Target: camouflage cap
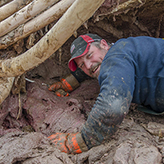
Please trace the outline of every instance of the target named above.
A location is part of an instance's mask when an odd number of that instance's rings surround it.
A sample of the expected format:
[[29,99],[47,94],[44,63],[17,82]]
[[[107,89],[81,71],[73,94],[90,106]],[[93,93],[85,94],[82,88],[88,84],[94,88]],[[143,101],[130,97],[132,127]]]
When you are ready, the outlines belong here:
[[76,39],[75,39],[71,45],[70,51],[71,55],[71,59],[69,61],[68,66],[71,71],[75,71],[77,69],[77,65],[74,60],[75,59],[80,57],[84,55],[89,51],[90,43],[98,41],[101,41],[102,38],[96,34],[94,34],[88,33],[90,34],[81,35]]

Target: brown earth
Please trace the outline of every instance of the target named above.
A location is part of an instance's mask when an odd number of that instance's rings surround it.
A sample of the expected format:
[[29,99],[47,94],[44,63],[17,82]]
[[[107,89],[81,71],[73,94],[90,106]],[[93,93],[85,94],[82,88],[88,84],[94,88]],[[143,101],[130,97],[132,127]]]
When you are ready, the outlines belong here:
[[[159,164],[164,163],[164,116],[158,116],[147,114],[137,110],[137,104],[131,104],[129,112],[116,133],[109,142],[93,148],[87,152],[76,155],[69,155],[59,152],[47,138],[51,134],[57,132],[78,132],[85,121],[94,103],[99,92],[99,88],[97,80],[89,79],[81,83],[80,87],[71,93],[69,97],[57,97],[54,93],[47,90],[47,87],[41,83],[51,84],[59,80],[64,76],[69,74],[70,72],[67,66],[70,56],[69,49],[71,42],[76,38],[73,35],[62,47],[43,63],[34,69],[23,75],[27,78],[36,81],[34,82],[26,81],[26,93],[21,93],[20,95],[11,93],[1,106],[0,115],[0,164],[27,164],[38,163],[43,164],[47,163],[64,164],[78,163],[79,164]],[[84,34],[89,32],[96,33],[101,36],[109,42],[114,42],[120,38],[132,36],[138,36],[143,35],[157,37],[164,37],[164,0],[158,0],[153,1],[149,0],[139,0],[128,7],[124,6],[124,10],[119,8],[126,0],[106,0],[97,12],[83,25],[77,31],[77,35]],[[25,51],[35,44],[47,31],[43,29],[31,35],[27,38],[18,42],[5,50],[0,50],[1,58],[5,58],[19,54]],[[117,8],[117,12],[112,10]],[[47,27],[50,28],[52,24]]]

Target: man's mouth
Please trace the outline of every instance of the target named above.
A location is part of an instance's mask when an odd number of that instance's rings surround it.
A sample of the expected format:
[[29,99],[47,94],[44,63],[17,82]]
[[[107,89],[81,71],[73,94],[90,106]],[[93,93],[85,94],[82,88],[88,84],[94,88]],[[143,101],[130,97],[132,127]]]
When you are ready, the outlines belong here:
[[92,73],[95,73],[99,66],[98,64],[92,71]]
[[97,71],[100,66],[100,64],[97,64],[97,65],[93,67],[90,69],[90,73],[91,75],[97,72]]

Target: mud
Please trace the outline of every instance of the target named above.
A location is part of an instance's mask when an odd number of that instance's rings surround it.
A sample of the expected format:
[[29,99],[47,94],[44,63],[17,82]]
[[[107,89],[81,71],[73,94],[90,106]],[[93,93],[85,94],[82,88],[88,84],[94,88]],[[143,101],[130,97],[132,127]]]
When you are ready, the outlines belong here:
[[[60,132],[74,132],[78,131],[86,119],[87,114],[91,109],[92,102],[95,100],[99,92],[99,88],[97,80],[89,80],[82,84],[78,89],[71,93],[71,96],[62,98],[57,96],[52,92],[48,91],[47,86],[41,84],[43,82],[37,79],[33,83],[27,82],[27,92],[21,95],[21,114],[20,119],[17,119],[17,116],[20,109],[19,103],[19,99],[18,95],[11,95],[5,100],[1,106],[0,121],[1,119],[1,131],[0,135],[6,134],[10,129],[18,129],[24,131],[31,131],[40,132],[48,136],[53,133]],[[85,87],[85,92],[84,90]]]
[[[86,119],[94,103],[99,92],[99,86],[97,80],[89,79],[81,83],[80,87],[71,93],[69,97],[59,98],[54,93],[47,90],[47,87],[41,83],[51,84],[59,80],[70,73],[68,66],[68,61],[70,57],[69,49],[72,42],[75,38],[74,34],[63,46],[48,59],[37,67],[23,75],[27,78],[35,81],[33,83],[26,81],[24,91],[20,93],[20,98],[17,92],[10,94],[0,107],[0,164],[27,164],[38,163],[43,164],[47,163],[64,164],[142,164],[160,164],[164,163],[164,116],[156,116],[144,113],[137,110],[137,104],[131,104],[128,114],[122,123],[115,135],[111,137],[111,140],[84,153],[76,155],[69,155],[59,152],[47,138],[50,134],[58,132],[75,132],[79,131]],[[95,12],[94,16],[90,19],[76,31],[77,35],[84,34],[89,32],[96,33],[101,36],[109,42],[114,42],[123,37],[136,36],[144,35],[164,38],[164,0],[158,0],[154,1],[148,0],[143,0],[137,1],[124,10],[117,10],[117,12],[112,12],[127,0],[106,0],[102,6]],[[24,52],[32,46],[46,33],[47,29],[51,28],[52,24],[18,42],[12,46],[4,50],[0,50],[1,59],[13,57]],[[30,45],[29,40],[33,40],[32,45]]]
[[164,141],[163,134],[164,116],[155,116],[144,113],[137,110],[137,104],[131,104],[129,112],[116,133],[109,142],[104,143],[101,145],[93,148],[87,152],[76,155],[68,155],[57,150],[46,137],[56,132],[75,132],[79,131],[92,107],[99,91],[97,80],[89,79],[82,83],[80,87],[71,93],[69,97],[59,98],[54,93],[47,90],[47,86],[43,85],[41,80],[36,79],[34,83],[27,82],[27,92],[21,95],[22,112],[20,118],[16,120],[19,109],[18,96],[16,95],[10,95],[1,106],[0,121],[1,119],[0,125],[1,129],[0,134],[0,163],[5,164],[26,164],[39,163],[43,164],[47,163],[68,164],[74,163],[81,164],[118,164],[122,163],[135,164],[159,164],[163,163],[164,151]]
[[2,164],[6,163],[4,164],[14,163],[12,164],[21,163],[27,164],[38,163],[56,163],[60,164],[64,163],[69,164],[73,164],[71,160],[69,158],[65,153],[61,153],[56,149],[53,146],[49,141],[43,134],[39,133],[26,133],[18,132],[16,133],[10,133],[0,139],[0,146],[1,150],[0,153],[0,163]]
[[[42,164],[51,162],[61,164],[73,163],[82,164],[110,164],[118,164],[122,163],[135,164],[158,164],[162,163],[164,151],[164,141],[161,137],[157,135],[153,135],[143,128],[136,118],[131,116],[134,111],[131,110],[127,116],[122,123],[117,133],[113,136],[109,142],[93,148],[87,152],[81,154],[75,155],[68,155],[64,153],[59,152],[47,138],[46,136],[39,132],[19,132],[9,133],[5,135],[0,138],[0,149],[1,147],[0,156],[0,163],[19,163],[23,164],[40,163]],[[159,120],[159,122],[163,121],[163,116],[152,116],[154,117],[148,115],[147,118],[155,118]],[[135,111],[142,118],[146,114]],[[156,132],[158,129],[160,132],[160,128],[156,128]],[[159,123],[153,122],[157,125]],[[145,120],[148,122],[150,120]]]

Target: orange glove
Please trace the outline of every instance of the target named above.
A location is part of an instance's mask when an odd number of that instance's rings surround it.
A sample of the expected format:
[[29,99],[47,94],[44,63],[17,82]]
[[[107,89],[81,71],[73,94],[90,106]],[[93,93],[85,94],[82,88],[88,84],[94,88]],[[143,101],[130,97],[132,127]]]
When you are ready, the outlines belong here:
[[52,134],[52,135],[48,137],[55,145],[55,147],[56,147],[62,152],[64,152],[70,154],[76,154],[81,153],[88,150],[88,149],[82,138],[80,133],[78,132],[76,133],[60,133]]
[[64,91],[63,89],[60,89],[56,91],[55,94],[60,97],[64,97],[65,96],[66,97],[70,95],[69,93]]
[[[56,95],[61,97],[65,96],[69,96],[69,93],[67,92],[70,92],[77,88],[79,85],[79,83],[75,77],[71,74],[65,78],[61,79],[62,80],[51,85],[48,89],[50,91],[56,91],[55,95],[56,93]],[[60,92],[59,90],[60,88]]]

